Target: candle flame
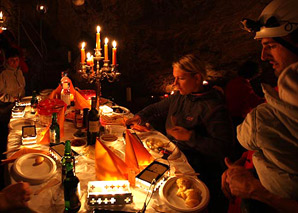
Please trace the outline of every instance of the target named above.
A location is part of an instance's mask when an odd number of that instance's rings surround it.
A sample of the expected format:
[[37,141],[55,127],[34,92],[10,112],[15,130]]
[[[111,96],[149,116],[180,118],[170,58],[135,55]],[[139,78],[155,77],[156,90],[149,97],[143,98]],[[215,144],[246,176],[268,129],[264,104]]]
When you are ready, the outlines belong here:
[[109,43],[107,42],[109,41],[107,37],[105,39],[105,44]]
[[42,4],[40,7],[40,10],[44,10],[44,6]]
[[0,11],[0,19],[3,19],[3,13],[4,12]]
[[99,33],[101,29],[100,26],[97,26],[97,33]]
[[117,43],[116,43],[115,39],[112,44],[114,49],[115,48],[116,48]]
[[87,52],[87,59],[91,59],[91,53],[89,52]]
[[84,49],[86,44],[85,42],[82,42],[82,49]]

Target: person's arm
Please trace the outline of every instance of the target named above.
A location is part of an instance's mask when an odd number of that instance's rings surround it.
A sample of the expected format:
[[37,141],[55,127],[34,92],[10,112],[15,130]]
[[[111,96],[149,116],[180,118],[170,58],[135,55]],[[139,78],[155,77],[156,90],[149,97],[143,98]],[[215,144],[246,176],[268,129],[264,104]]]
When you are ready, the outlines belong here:
[[281,212],[297,212],[298,208],[298,201],[289,199],[282,198],[270,192],[264,188],[259,180],[254,177],[252,173],[248,170],[241,167],[235,168],[235,167],[227,171],[227,176],[226,180],[229,186],[230,191],[232,195],[244,198],[252,199],[257,200],[266,204],[276,209]]
[[5,211],[10,210],[14,208],[25,207],[29,206],[28,205],[27,201],[29,201],[31,192],[30,186],[28,183],[24,182],[20,182],[8,186],[1,191],[0,194],[0,211]]
[[207,115],[205,115],[202,125],[197,126],[197,128],[191,131],[189,140],[185,141],[189,146],[198,151],[204,154],[213,156],[218,158],[222,158],[228,156],[233,150],[234,141],[233,140],[233,131],[231,121],[229,117],[228,113],[224,105],[220,105],[213,108],[211,112]]
[[14,102],[17,98],[18,97],[13,97],[10,95],[5,93],[5,86],[6,88],[5,78],[3,74],[3,73],[4,72],[0,73],[0,101],[5,102]]
[[155,121],[161,118],[165,118],[164,119],[167,117],[168,112],[171,102],[174,97],[175,96],[169,96],[169,97],[164,99],[161,101],[150,105],[146,107],[142,110],[137,113],[138,116],[140,116],[142,125],[144,123],[149,123],[153,121]]

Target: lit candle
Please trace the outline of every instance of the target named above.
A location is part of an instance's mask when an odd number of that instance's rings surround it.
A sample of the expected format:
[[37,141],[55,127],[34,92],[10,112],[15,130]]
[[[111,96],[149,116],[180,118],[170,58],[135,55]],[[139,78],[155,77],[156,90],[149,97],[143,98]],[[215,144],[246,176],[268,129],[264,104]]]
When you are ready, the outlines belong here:
[[0,20],[4,19],[3,18],[3,12],[1,10],[0,15]]
[[100,49],[100,41],[101,43],[100,36],[100,30],[101,30],[100,26],[97,26],[96,41],[96,49]]
[[104,51],[104,60],[106,60],[107,62],[108,58],[108,38],[105,38]]
[[88,52],[87,55],[87,65],[91,66],[92,64],[92,60],[90,52]]
[[116,41],[113,41],[112,46],[113,44],[112,53],[112,64],[115,65],[116,65],[116,54],[117,50],[116,45]]
[[85,53],[85,48],[84,50],[85,46],[85,42],[82,42],[81,55],[81,63],[84,63],[85,61],[85,56],[86,58]]

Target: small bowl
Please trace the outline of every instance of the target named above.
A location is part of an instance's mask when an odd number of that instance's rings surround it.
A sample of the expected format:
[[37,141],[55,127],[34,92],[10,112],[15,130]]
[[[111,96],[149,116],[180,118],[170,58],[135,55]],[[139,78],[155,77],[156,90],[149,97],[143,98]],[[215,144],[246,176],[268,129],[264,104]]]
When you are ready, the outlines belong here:
[[87,141],[85,139],[79,138],[74,138],[76,139],[72,139],[71,142],[71,148],[75,151],[79,151],[87,145]]
[[112,134],[104,134],[100,136],[100,140],[104,143],[110,145],[117,141],[118,137],[116,135]]

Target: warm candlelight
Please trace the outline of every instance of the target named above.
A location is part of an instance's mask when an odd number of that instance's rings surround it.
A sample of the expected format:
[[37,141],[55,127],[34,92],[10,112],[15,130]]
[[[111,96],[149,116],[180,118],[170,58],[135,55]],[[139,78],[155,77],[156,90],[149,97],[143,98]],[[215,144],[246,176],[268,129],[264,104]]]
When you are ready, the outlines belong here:
[[112,44],[113,45],[112,52],[112,64],[115,65],[116,65],[116,54],[117,50],[116,45],[116,41],[114,40]]
[[1,10],[0,14],[0,18],[2,21],[3,17],[3,12]]
[[105,38],[104,51],[104,60],[106,60],[107,62],[108,58],[108,40],[109,42],[108,38]]
[[93,64],[93,57],[89,51],[87,54],[87,65],[92,66]]
[[84,50],[85,46],[85,42],[82,42],[81,53],[81,63],[84,63],[85,61],[85,56],[86,58],[85,53],[85,48]]
[[100,36],[100,30],[101,30],[100,26],[97,26],[96,41],[96,49],[100,49],[100,41],[101,43]]

